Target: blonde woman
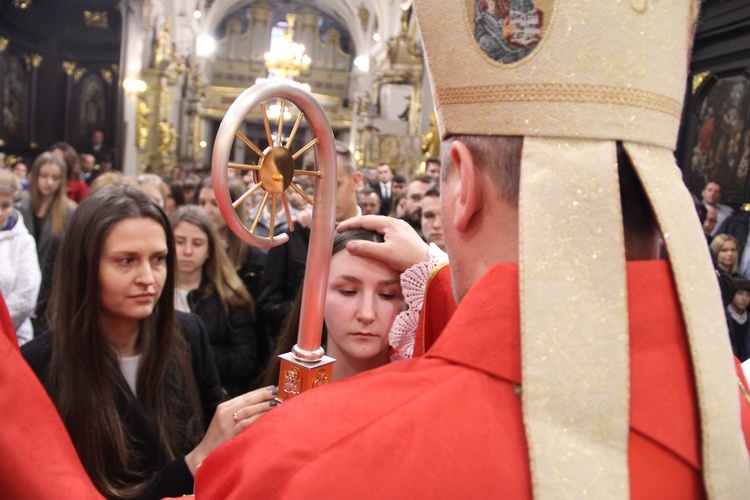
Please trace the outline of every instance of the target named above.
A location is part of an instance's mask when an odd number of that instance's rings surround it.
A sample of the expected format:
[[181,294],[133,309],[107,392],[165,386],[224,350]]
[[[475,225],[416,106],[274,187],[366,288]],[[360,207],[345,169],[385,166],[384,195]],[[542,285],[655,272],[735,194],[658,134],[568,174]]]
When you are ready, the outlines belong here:
[[17,207],[23,218],[24,224],[35,240],[39,265],[42,273],[42,281],[37,301],[35,316],[32,320],[34,324],[34,330],[38,332],[46,329],[45,311],[51,289],[51,284],[57,250],[77,205],[66,195],[67,166],[62,156],[53,152],[46,152],[39,155],[34,161],[32,165],[29,191],[23,194]]
[[712,240],[711,249],[717,270],[732,276],[738,275],[739,247],[737,240],[732,236],[728,234],[719,234]]

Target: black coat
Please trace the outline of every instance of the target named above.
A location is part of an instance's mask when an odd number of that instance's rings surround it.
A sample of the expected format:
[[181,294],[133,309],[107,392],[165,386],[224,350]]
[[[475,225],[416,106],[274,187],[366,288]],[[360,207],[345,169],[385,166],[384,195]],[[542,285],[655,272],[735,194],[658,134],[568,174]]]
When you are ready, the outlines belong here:
[[262,282],[261,293],[257,306],[259,321],[265,323],[269,330],[270,335],[273,339],[277,339],[287,313],[291,310],[298,290],[303,282],[305,271],[310,232],[307,228],[296,227],[294,232],[288,233],[289,241],[282,245],[269,249],[267,261]]
[[[132,432],[137,451],[158,474],[150,487],[142,497],[145,499],[182,496],[193,492],[194,479],[185,462],[184,455],[167,464],[156,430],[134,394],[129,403],[121,406],[128,408],[129,413],[122,415],[123,420],[129,423],[129,428]],[[178,312],[179,323],[190,348],[191,360],[203,412],[204,426],[208,426],[218,405],[225,399],[219,383],[219,378],[204,325],[197,316]],[[46,374],[51,359],[52,349],[51,334],[46,333],[23,345],[22,354],[28,363],[45,386]],[[192,450],[180,450],[183,455]]]
[[232,398],[248,390],[251,382],[257,376],[260,364],[265,358],[267,342],[258,338],[260,334],[257,330],[253,312],[249,307],[225,307],[221,298],[210,283],[204,279],[199,288],[188,292],[188,303],[192,312],[201,318],[207,329],[209,339],[218,371],[221,384]]

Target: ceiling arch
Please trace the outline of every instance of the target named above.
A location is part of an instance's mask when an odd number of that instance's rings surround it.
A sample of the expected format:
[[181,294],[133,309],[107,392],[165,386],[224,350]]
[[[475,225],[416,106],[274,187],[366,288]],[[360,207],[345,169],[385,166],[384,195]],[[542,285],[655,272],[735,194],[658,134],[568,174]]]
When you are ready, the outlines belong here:
[[[338,19],[347,26],[351,36],[356,55],[367,55],[372,43],[372,35],[376,26],[390,26],[398,23],[400,12],[397,5],[394,13],[389,0],[374,0],[362,1],[359,5],[355,5],[349,0],[321,0],[310,4],[333,17]],[[237,9],[257,2],[245,0],[215,0],[205,16],[200,29],[199,35],[212,35],[225,17]],[[369,21],[364,30],[360,19],[359,9],[363,6],[369,10]],[[393,20],[387,22],[386,17]]]

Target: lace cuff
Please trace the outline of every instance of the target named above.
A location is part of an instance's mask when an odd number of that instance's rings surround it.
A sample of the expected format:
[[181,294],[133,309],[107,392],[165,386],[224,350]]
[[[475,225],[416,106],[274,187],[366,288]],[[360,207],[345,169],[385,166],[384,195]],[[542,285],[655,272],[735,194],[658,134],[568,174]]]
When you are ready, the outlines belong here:
[[423,307],[424,298],[427,285],[432,272],[438,265],[448,261],[448,255],[437,247],[433,242],[429,246],[429,260],[415,264],[401,274],[400,280],[405,301],[408,308],[397,315],[389,333],[389,343],[393,349],[393,353],[390,358],[391,362],[412,357],[420,313]]

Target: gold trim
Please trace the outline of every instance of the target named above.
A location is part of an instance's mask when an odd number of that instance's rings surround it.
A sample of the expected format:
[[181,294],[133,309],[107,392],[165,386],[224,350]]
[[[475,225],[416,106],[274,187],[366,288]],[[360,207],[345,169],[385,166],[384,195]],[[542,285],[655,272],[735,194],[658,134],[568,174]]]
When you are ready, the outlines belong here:
[[747,389],[742,382],[742,381],[738,376],[738,383],[742,393],[745,399],[749,406],[750,406],[750,394]]
[[109,28],[108,21],[108,15],[107,11],[103,12],[83,11],[84,23],[87,27],[91,27],[101,29],[105,29]]
[[[425,312],[424,319],[426,319],[426,314],[425,309],[427,306],[427,298],[429,291],[429,285],[432,280],[440,270],[449,265],[449,261],[444,261],[435,265],[435,266],[429,274],[428,277],[423,300],[423,305],[422,312]],[[422,347],[422,352],[423,356],[426,352],[425,337],[425,325],[426,321],[422,321],[422,329],[421,333]]]
[[79,68],[75,70],[73,77],[75,83],[77,83],[84,75],[87,71],[87,69],[85,68]]
[[711,75],[711,71],[706,71],[693,75],[692,82],[692,94],[695,95],[697,91],[702,85],[707,78]]
[[106,69],[100,69],[100,73],[102,77],[105,81],[106,83],[111,85],[113,82],[113,77],[112,72]]
[[30,53],[30,61],[33,68],[38,68],[41,64],[43,60],[43,58],[40,54],[36,53],[32,53],[31,55]]
[[77,64],[78,63],[71,61],[65,61],[62,63],[62,67],[68,76],[72,76],[76,68]]
[[515,84],[449,88],[439,89],[435,97],[435,107],[438,108],[443,105],[506,102],[569,102],[611,104],[639,107],[658,111],[680,118],[683,103],[667,97],[642,90],[611,86],[580,84],[542,84]]

